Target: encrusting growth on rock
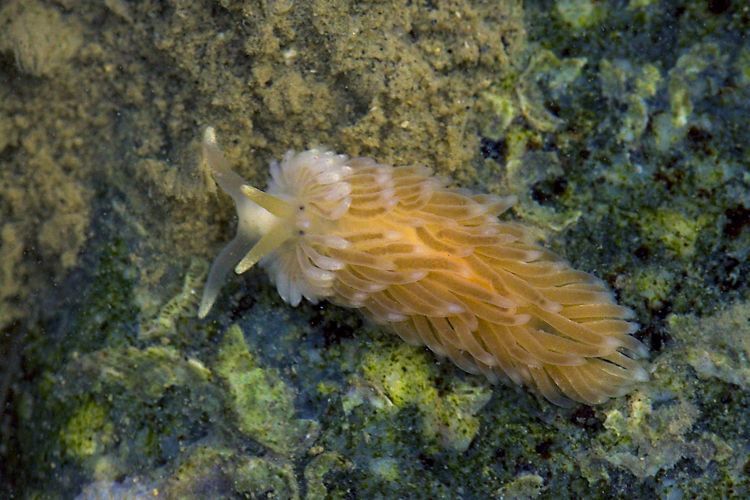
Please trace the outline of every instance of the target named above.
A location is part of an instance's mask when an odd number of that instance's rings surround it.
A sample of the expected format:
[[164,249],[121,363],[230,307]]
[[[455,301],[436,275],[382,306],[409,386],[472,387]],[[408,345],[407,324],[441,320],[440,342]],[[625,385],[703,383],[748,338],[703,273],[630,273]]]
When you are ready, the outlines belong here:
[[573,401],[594,405],[624,394],[649,376],[638,360],[647,354],[646,347],[631,335],[637,329],[631,309],[617,305],[605,284],[589,274],[575,270],[556,255],[536,244],[525,227],[496,218],[514,204],[516,198],[477,194],[446,186],[447,182],[423,166],[396,167],[380,164],[369,158],[352,158],[317,149],[286,154],[281,162],[273,162],[267,193],[250,186],[231,170],[218,145],[213,127],[204,133],[203,153],[219,186],[234,199],[239,218],[236,237],[219,254],[210,270],[198,316],[206,317],[230,268],[241,274],[259,262],[267,271],[283,300],[295,307],[304,298],[315,303],[323,298],[344,307],[357,308],[378,324],[386,325],[411,345],[425,345],[438,356],[446,356],[467,372],[484,374],[490,381],[509,380],[537,391],[552,403],[567,406]]

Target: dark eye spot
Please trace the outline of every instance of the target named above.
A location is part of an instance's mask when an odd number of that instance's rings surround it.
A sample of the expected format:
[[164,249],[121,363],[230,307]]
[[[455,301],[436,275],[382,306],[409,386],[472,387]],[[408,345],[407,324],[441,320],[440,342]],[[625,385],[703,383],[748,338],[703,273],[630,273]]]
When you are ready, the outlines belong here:
[[299,205],[298,209],[299,211],[303,211],[305,210],[305,206],[303,205]]

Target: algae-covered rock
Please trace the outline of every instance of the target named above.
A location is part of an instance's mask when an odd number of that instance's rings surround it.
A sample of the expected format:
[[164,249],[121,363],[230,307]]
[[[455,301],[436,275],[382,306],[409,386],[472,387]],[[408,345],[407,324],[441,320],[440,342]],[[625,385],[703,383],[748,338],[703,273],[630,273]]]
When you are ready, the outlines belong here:
[[233,460],[234,454],[231,449],[200,444],[184,453],[161,488],[168,497],[192,499],[221,497],[231,491],[232,485],[234,466]]
[[570,84],[578,78],[586,62],[586,58],[559,58],[550,50],[540,50],[532,55],[525,69],[520,73],[499,81],[492,87],[481,94],[479,114],[483,119],[480,125],[480,132],[484,137],[497,141],[503,140],[510,125],[517,116],[522,116],[533,129],[542,132],[548,132],[554,130],[562,125],[562,120],[547,109],[546,105],[549,99],[559,99],[564,96]]
[[252,498],[262,498],[299,499],[299,490],[293,469],[289,463],[281,465],[260,457],[251,457],[240,461],[235,470],[235,479],[233,487],[238,494]]
[[607,59],[601,59],[599,70],[599,75],[602,94],[610,100],[616,107],[625,107],[625,112],[621,114],[618,135],[618,139],[626,143],[635,141],[640,139],[647,128],[650,115],[650,102],[660,87],[662,78],[659,69],[652,64],[646,64],[642,66],[635,66],[630,60],[618,59],[611,61]]
[[114,480],[99,480],[85,486],[76,498],[82,500],[147,498],[158,497],[188,499],[219,498],[264,498],[299,499],[299,488],[291,464],[261,457],[250,456],[231,448],[215,443],[203,442],[187,448],[179,460],[159,469],[159,473],[153,478],[133,476]]
[[294,390],[282,380],[276,370],[259,366],[245,341],[242,331],[238,325],[233,325],[225,333],[219,349],[215,366],[216,373],[223,378],[227,385],[231,404],[237,420],[237,425],[240,431],[278,453],[285,455],[295,454],[305,449],[316,438],[318,431],[318,424],[312,420],[297,418],[294,404],[295,394]]
[[598,437],[589,457],[584,459],[584,463],[593,458],[600,461],[605,461],[618,468],[625,469],[640,479],[646,479],[673,468],[682,460],[691,460],[698,468],[705,469],[715,463],[726,464],[733,452],[732,448],[720,437],[712,433],[704,433],[698,436],[694,435],[696,423],[700,415],[699,409],[687,398],[671,396],[658,401],[659,394],[655,392],[634,399],[627,410],[613,409],[608,411],[603,426],[607,430]]
[[211,381],[211,373],[200,360],[186,357],[173,348],[166,346],[152,346],[144,349],[133,347],[106,349],[81,356],[72,362],[66,369],[67,374],[77,373],[84,376],[77,383],[75,390],[100,392],[116,386],[120,390],[125,391],[131,398],[145,401],[157,399],[172,387],[183,386],[199,390]]
[[533,55],[527,67],[520,76],[517,95],[520,111],[529,124],[535,129],[542,132],[550,132],[561,126],[563,122],[560,118],[551,113],[545,106],[545,99],[559,99],[564,95],[570,84],[578,78],[582,69],[587,62],[586,58],[558,58],[553,52],[546,50],[541,50]]
[[66,426],[60,433],[60,439],[67,453],[79,460],[101,452],[112,442],[114,431],[112,422],[108,418],[108,409],[104,406],[93,401],[89,401],[80,406],[69,420]]
[[561,198],[565,197],[567,189],[564,179],[564,172],[558,155],[554,153],[529,151],[518,157],[508,161],[506,167],[507,171],[505,181],[515,191],[526,194],[521,196],[515,210],[527,220],[534,221],[535,225],[555,231],[560,231],[577,222],[581,215],[580,210],[574,208],[567,210],[558,210],[545,206],[534,199],[533,192],[535,187],[549,186]]
[[652,310],[658,310],[667,301],[674,286],[674,276],[670,271],[659,267],[648,266],[639,270],[633,277],[632,286],[637,294],[645,301]]
[[160,307],[157,313],[151,318],[143,323],[140,328],[140,337],[145,339],[156,338],[176,334],[176,322],[181,319],[192,317],[198,304],[198,296],[197,292],[204,280],[209,267],[206,261],[192,259],[184,276],[181,290]]
[[700,318],[693,315],[676,315],[669,318],[670,330],[677,343],[676,348],[684,353],[688,362],[702,379],[709,379],[715,378],[737,386],[745,390],[750,390],[750,304],[746,302],[739,302],[711,316]]
[[77,496],[75,500],[126,500],[153,497],[157,497],[161,493],[158,485],[147,481],[137,477],[128,477],[117,481],[113,481],[101,480],[85,485]]
[[163,494],[168,498],[192,499],[213,498],[230,498],[234,497],[251,498],[299,499],[299,487],[290,463],[262,457],[248,456],[233,449],[215,444],[201,443],[187,450],[172,471],[165,471],[166,479],[152,491],[158,494]]
[[337,473],[346,473],[351,470],[352,464],[345,459],[340,454],[333,452],[325,452],[314,457],[305,468],[304,475],[306,486],[306,499],[315,500],[329,498],[326,477]]
[[394,348],[385,346],[381,351],[372,350],[363,359],[362,370],[365,380],[386,397],[389,404],[381,407],[386,413],[400,410],[410,406],[416,406],[422,417],[421,430],[428,442],[437,439],[441,446],[457,451],[463,451],[467,449],[479,430],[479,420],[475,416],[489,400],[492,394],[490,387],[487,383],[476,379],[454,381],[449,388],[439,391],[433,361],[427,358],[424,352],[404,344]]
[[143,349],[128,347],[105,349],[78,356],[69,362],[59,374],[50,375],[47,391],[55,392],[52,398],[60,408],[57,412],[70,415],[59,431],[59,445],[53,442],[46,444],[54,450],[60,447],[63,452],[62,456],[79,464],[99,481],[113,480],[132,469],[134,463],[150,461],[157,462],[173,457],[178,453],[180,441],[197,432],[206,414],[215,414],[220,410],[220,393],[213,387],[211,373],[199,360],[181,355],[172,347],[154,346]]
[[502,139],[506,130],[518,113],[514,99],[511,94],[494,93],[489,91],[481,93],[482,103],[487,109],[486,117],[485,121],[480,124],[480,131],[484,137],[497,141]]
[[19,231],[14,224],[6,223],[0,229],[0,328],[4,328],[15,319],[22,317],[24,313],[17,307],[13,307],[10,303],[6,303],[6,300],[11,299],[18,294],[21,290],[22,285],[16,274],[16,267],[23,257],[23,244],[19,237]]
[[590,0],[556,0],[555,5],[557,13],[562,19],[562,20],[573,28],[578,30],[594,26],[606,17],[606,7],[603,3]]
[[540,476],[536,474],[521,474],[517,478],[503,486],[503,498],[523,500],[521,499],[531,499],[539,497],[544,489],[544,479]]
[[665,207],[652,212],[648,211],[642,214],[641,221],[641,232],[649,239],[662,245],[678,258],[689,258],[695,253],[695,246],[701,230],[711,221],[710,216],[703,214],[693,214],[687,215]]
[[[672,316],[667,320],[675,341],[674,347],[655,359],[651,368],[651,381],[638,390],[628,401],[602,409],[602,430],[594,439],[589,450],[578,455],[583,473],[592,484],[612,481],[616,470],[626,471],[642,481],[656,480],[661,494],[690,495],[699,492],[709,495],[723,493],[736,486],[743,492],[742,466],[748,458],[736,449],[738,433],[746,437],[746,417],[736,409],[747,401],[747,387],[741,379],[747,363],[744,343],[747,309],[743,302],[702,321],[691,315]],[[704,403],[721,397],[732,408],[717,412]],[[735,393],[739,389],[745,392],[729,398],[726,393]],[[706,475],[714,478],[710,484],[702,480]],[[713,384],[709,382],[719,379],[723,383]],[[723,386],[724,382],[738,386]],[[610,469],[603,464],[610,464],[615,469]],[[726,414],[734,414],[727,420]]]
[[9,24],[0,36],[0,51],[10,50],[14,53],[18,67],[24,72],[37,77],[52,76],[66,66],[75,55],[83,42],[81,28],[76,21],[62,16],[56,9],[48,7],[36,0],[22,1],[12,1],[0,10],[0,25]]

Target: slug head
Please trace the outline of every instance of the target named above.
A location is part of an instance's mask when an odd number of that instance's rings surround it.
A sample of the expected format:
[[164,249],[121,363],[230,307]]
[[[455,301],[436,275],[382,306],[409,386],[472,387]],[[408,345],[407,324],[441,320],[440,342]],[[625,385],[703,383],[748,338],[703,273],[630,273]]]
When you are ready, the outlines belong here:
[[237,274],[243,273],[255,265],[258,261],[278,248],[295,234],[293,220],[295,212],[290,203],[278,197],[268,194],[249,185],[240,176],[233,172],[217,143],[214,127],[207,127],[204,133],[202,148],[204,157],[217,183],[234,201],[239,219],[236,236],[218,255],[211,266],[200,304],[198,316],[202,318],[207,315],[217,296],[225,277],[232,267]]

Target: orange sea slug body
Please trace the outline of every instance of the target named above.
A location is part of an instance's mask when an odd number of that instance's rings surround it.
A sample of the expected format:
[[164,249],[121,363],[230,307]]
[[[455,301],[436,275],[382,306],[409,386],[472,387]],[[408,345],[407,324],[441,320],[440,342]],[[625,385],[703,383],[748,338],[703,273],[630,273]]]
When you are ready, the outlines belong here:
[[571,400],[593,405],[625,393],[637,382],[647,380],[647,373],[637,360],[646,354],[646,348],[631,335],[636,329],[630,309],[617,305],[606,285],[589,274],[575,270],[557,256],[534,243],[525,227],[496,218],[514,203],[513,197],[497,197],[450,188],[425,167],[395,167],[379,164],[368,158],[353,158],[315,149],[296,154],[288,152],[281,163],[271,164],[271,180],[266,194],[248,185],[230,169],[217,144],[213,128],[207,128],[203,144],[204,154],[218,184],[234,199],[240,219],[236,238],[219,254],[209,274],[198,316],[204,317],[213,304],[225,275],[232,268],[240,274],[258,262],[267,270],[283,300],[296,307],[303,297],[314,303],[322,298],[346,307],[357,308],[375,322],[391,327],[402,339],[413,345],[425,345],[438,356],[446,356],[467,372],[483,374],[492,381],[502,378],[534,389],[554,404],[569,405]]

